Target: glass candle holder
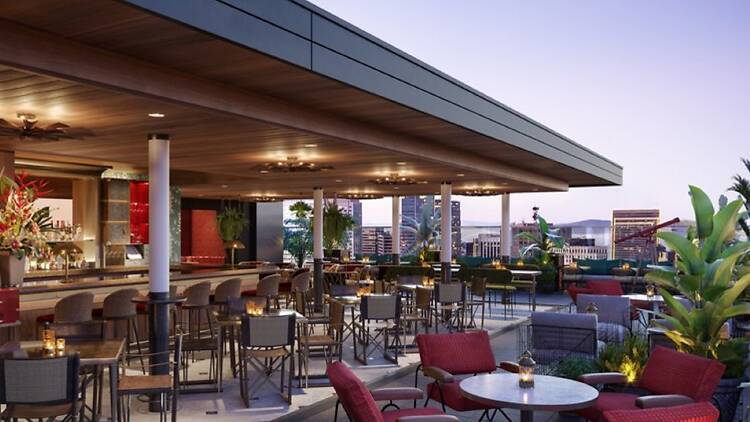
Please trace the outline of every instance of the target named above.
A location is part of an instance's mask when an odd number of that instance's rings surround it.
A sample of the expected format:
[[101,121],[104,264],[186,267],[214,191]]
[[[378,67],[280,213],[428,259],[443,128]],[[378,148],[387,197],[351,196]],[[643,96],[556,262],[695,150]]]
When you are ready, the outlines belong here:
[[649,283],[649,284],[646,285],[646,293],[647,297],[651,298],[651,297],[655,296],[656,292],[656,288],[654,284]]
[[263,306],[261,306],[251,301],[247,301],[245,305],[246,312],[248,315],[255,316],[259,316],[263,314]]
[[56,341],[56,349],[59,351],[64,351],[66,346],[66,343],[65,338],[57,338]]

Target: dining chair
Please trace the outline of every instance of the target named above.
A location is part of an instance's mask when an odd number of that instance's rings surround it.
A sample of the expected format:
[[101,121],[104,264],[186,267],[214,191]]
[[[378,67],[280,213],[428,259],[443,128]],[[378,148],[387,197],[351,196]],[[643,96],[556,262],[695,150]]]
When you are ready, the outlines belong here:
[[[344,322],[344,307],[339,301],[331,301],[329,308],[329,315],[325,323],[327,325],[325,333],[316,335],[311,333],[309,329],[312,324],[309,320],[303,325],[303,331],[298,340],[299,349],[298,352],[300,356],[299,360],[298,377],[300,389],[309,387],[309,362],[312,355],[311,352],[320,352],[327,363],[331,363],[336,356],[339,362],[342,358],[342,349]],[[304,387],[302,381],[304,377]]]
[[[160,422],[167,422],[167,412],[169,408],[171,415],[171,422],[177,422],[177,407],[180,388],[180,373],[181,369],[183,336],[180,332],[175,334],[172,350],[152,353],[140,353],[138,357],[149,362],[147,366],[148,374],[138,375],[130,375],[127,371],[137,370],[126,365],[120,365],[121,374],[119,378],[117,391],[120,409],[120,414],[125,422],[130,422],[132,397],[143,395],[159,395]],[[153,369],[167,368],[167,374],[152,374]]]
[[79,392],[87,390],[80,386],[79,374],[80,362],[79,356],[75,354],[61,357],[21,358],[6,358],[0,359],[0,403],[6,406],[1,415],[3,421],[22,419],[33,420],[52,419],[59,417],[74,421],[78,419],[83,419],[83,404],[86,400],[85,393],[79,397]]
[[[241,323],[240,350],[240,393],[246,407],[250,408],[250,402],[258,391],[267,383],[274,385],[288,404],[292,401],[291,387],[294,370],[294,360],[295,330],[296,320],[295,315],[271,316],[263,316],[259,317],[243,314]],[[251,385],[250,384],[249,366],[253,368],[257,374]],[[271,378],[276,372],[280,372],[280,381],[277,385]],[[286,395],[283,393],[286,386]]]
[[[408,333],[412,333],[414,340],[410,345],[416,345],[416,337],[419,333],[419,326],[423,325],[425,334],[429,331],[429,327],[431,322],[431,303],[433,290],[422,286],[418,286],[414,294],[414,305],[406,312],[402,312],[400,319],[402,326],[401,332],[404,336]],[[405,338],[401,344],[406,345]]]
[[476,314],[481,311],[480,324],[479,328],[484,329],[486,297],[486,287],[487,281],[485,277],[472,277],[470,281],[469,298],[468,296],[465,303],[466,311],[469,315],[469,320],[468,327],[472,328],[476,328]]
[[369,357],[377,350],[382,350],[384,359],[397,364],[401,345],[399,332],[401,303],[401,298],[397,295],[365,295],[361,297],[359,318],[353,324],[354,358],[364,365],[368,364]]
[[465,295],[466,291],[463,283],[450,282],[452,283],[436,283],[434,291],[434,304],[432,310],[435,322],[435,333],[439,331],[438,327],[443,321],[450,333],[455,329],[459,331],[463,330],[463,323]]

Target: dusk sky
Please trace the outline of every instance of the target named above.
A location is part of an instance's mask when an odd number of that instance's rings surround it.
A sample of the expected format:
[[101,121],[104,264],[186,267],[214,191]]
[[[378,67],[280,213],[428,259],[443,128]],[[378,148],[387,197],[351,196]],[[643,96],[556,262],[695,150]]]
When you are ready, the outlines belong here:
[[[535,204],[550,221],[567,222],[590,218],[610,219],[612,208],[659,208],[665,220],[676,216],[693,219],[686,185],[700,185],[715,201],[730,184],[730,177],[743,169],[738,157],[750,155],[750,1],[651,1],[527,1],[473,0],[469,1],[403,0],[356,1],[347,0],[312,0],[316,4],[368,32],[624,166],[624,185],[620,187],[574,189],[565,193],[518,194],[511,197],[512,221],[528,220]],[[461,198],[463,223],[500,224],[500,198]],[[390,200],[364,201],[364,225],[390,225]]]

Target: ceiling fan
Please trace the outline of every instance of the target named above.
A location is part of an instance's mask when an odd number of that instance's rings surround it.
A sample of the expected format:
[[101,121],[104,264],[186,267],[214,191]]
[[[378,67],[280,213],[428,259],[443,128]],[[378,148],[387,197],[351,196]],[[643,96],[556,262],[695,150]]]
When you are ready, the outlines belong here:
[[16,117],[21,120],[20,124],[16,125],[0,118],[0,137],[16,137],[22,140],[26,139],[30,139],[46,141],[56,141],[62,139],[81,139],[88,136],[95,136],[92,130],[85,128],[73,128],[61,122],[54,123],[44,127],[37,126],[37,120],[36,115],[29,113],[22,113],[18,112]]

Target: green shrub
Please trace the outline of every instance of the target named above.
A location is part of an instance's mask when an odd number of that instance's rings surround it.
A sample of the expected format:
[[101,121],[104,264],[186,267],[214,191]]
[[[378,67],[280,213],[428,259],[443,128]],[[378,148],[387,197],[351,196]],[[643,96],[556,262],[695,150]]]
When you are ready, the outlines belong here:
[[564,378],[576,380],[581,375],[596,372],[597,368],[595,364],[592,360],[580,357],[569,357],[560,361],[554,372],[554,375]]

